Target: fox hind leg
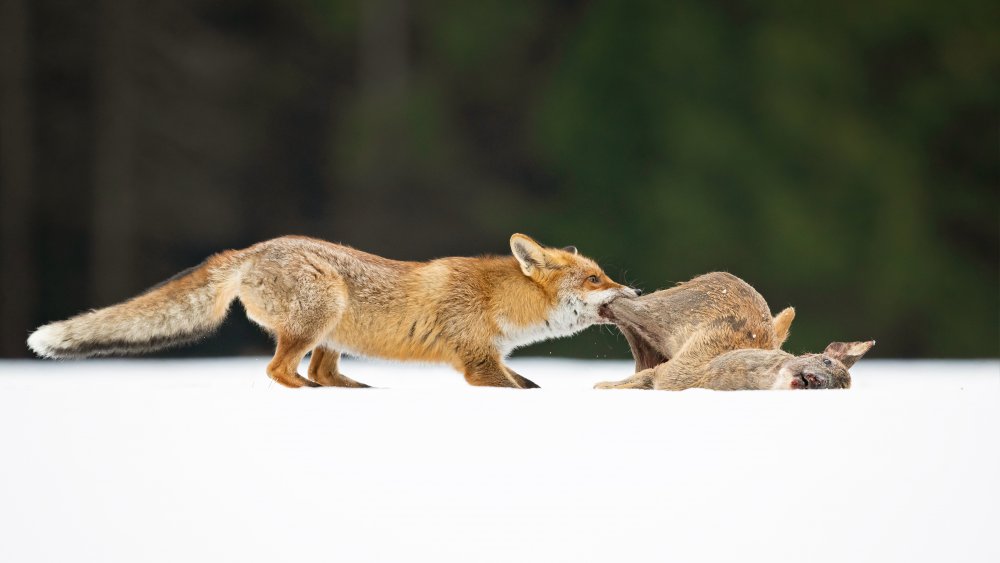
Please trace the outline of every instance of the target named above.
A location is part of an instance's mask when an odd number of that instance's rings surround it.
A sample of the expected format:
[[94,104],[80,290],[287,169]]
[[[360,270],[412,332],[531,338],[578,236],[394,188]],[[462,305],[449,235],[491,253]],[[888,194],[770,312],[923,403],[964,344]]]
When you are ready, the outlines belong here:
[[[249,264],[242,278],[238,296],[250,319],[277,337],[277,346],[275,354],[267,369],[268,376],[284,385],[291,387],[318,387],[321,383],[301,377],[296,370],[303,357],[320,343],[336,326],[346,307],[348,294],[345,282],[333,265],[305,250],[299,249],[294,252],[280,248],[265,247],[259,250],[260,255]],[[320,362],[327,355],[321,354],[321,359],[314,358],[312,362]],[[336,362],[337,356],[325,360]]]
[[285,386],[294,388],[303,387],[317,387],[321,385],[303,377],[297,373],[297,368],[302,359],[312,346],[312,342],[301,338],[279,334],[277,340],[277,347],[274,357],[267,367],[267,373],[272,379]]
[[308,378],[320,385],[325,386],[356,388],[369,388],[369,385],[354,380],[340,373],[339,368],[340,352],[319,346],[313,350],[308,370]]

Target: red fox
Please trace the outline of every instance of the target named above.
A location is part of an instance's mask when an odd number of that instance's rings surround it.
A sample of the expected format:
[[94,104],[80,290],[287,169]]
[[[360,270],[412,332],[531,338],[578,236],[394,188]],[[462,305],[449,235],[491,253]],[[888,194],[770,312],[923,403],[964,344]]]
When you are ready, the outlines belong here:
[[601,313],[616,323],[630,344],[636,361],[636,374],[624,381],[599,383],[595,386],[600,389],[618,389],[629,388],[678,390],[697,387],[721,390],[847,388],[851,382],[848,369],[874,345],[875,341],[830,344],[822,354],[791,355],[779,349],[788,336],[795,313],[793,307],[786,308],[773,318],[763,297],[751,286],[737,277],[725,272],[715,272],[700,276],[669,289],[655,292],[638,299],[618,300],[602,308]]
[[[545,248],[526,235],[514,234],[509,241],[513,256],[455,257],[420,263],[390,260],[345,246],[305,237],[289,236],[266,241],[243,250],[223,252],[128,301],[42,326],[29,336],[28,345],[39,357],[64,358],[140,353],[186,343],[208,335],[221,324],[233,299],[240,299],[249,318],[276,337],[276,352],[266,371],[270,377],[288,387],[318,386],[369,387],[340,373],[338,363],[341,353],[391,359],[448,363],[464,374],[467,383],[479,386],[533,388],[538,386],[505,366],[502,360],[515,348],[546,339],[570,336],[593,324],[604,323],[598,309],[620,296],[637,297],[637,291],[612,281],[595,262],[579,254],[575,247]],[[297,365],[312,350],[307,379],[297,373]]]

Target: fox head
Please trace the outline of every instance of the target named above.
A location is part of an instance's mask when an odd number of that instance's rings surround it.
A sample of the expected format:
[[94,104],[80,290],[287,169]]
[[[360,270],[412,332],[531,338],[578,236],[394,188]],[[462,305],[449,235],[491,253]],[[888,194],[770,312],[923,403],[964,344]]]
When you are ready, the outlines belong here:
[[556,301],[556,307],[571,312],[580,323],[587,324],[605,322],[598,313],[600,307],[619,297],[636,297],[641,292],[611,280],[596,262],[580,254],[575,247],[556,248],[544,247],[526,235],[514,234],[510,240],[511,251],[520,265],[522,273],[543,287]]
[[846,343],[842,342],[831,343],[822,354],[807,354],[791,358],[781,366],[774,385],[775,389],[816,389],[849,388],[851,384],[851,378],[848,370],[869,350],[874,346],[875,341],[870,341]]

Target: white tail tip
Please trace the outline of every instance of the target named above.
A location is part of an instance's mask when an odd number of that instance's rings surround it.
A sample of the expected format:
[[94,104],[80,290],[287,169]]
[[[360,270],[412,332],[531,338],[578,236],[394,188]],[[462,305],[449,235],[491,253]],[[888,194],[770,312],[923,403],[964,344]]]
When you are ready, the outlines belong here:
[[56,356],[56,351],[60,342],[62,341],[63,331],[53,323],[41,327],[31,334],[27,341],[28,347],[38,356],[51,358]]

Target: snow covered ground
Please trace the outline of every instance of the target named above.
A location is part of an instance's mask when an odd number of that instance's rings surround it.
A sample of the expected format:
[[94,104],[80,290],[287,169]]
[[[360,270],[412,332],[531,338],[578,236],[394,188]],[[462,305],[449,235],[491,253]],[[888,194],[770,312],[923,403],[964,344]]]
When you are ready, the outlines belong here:
[[544,388],[530,391],[470,388],[449,368],[345,360],[344,373],[383,389],[282,389],[264,376],[265,358],[175,361],[155,360],[60,362],[0,361],[0,561],[435,561],[969,561],[1000,562],[1000,362],[895,362],[864,359],[852,370],[855,388],[845,391],[660,392],[591,390],[593,383],[630,375],[630,362],[515,359],[511,366]]

